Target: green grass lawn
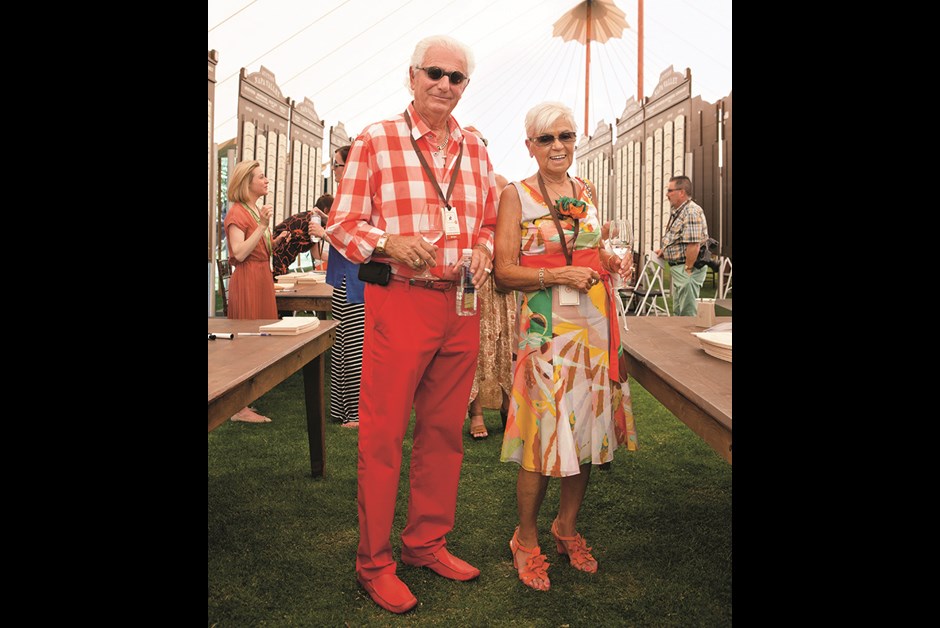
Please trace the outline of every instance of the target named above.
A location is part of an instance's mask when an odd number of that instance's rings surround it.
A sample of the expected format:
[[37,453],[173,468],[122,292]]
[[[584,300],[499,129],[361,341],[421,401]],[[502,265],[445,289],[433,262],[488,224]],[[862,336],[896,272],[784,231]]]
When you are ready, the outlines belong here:
[[[502,434],[497,411],[485,412],[490,437],[482,442],[466,437],[455,530],[448,536],[448,548],[481,569],[480,579],[466,583],[448,581],[425,569],[399,565],[398,574],[420,600],[416,609],[399,617],[379,608],[356,583],[354,562],[358,535],[356,500],[357,431],[326,425],[326,472],[323,478],[311,479],[300,372],[296,374],[252,405],[274,420],[269,424],[226,423],[208,435],[208,626],[376,626],[399,625],[446,626],[730,626],[732,622],[732,467],[636,383],[631,381],[640,449],[631,453],[619,449],[609,472],[594,470],[578,524],[600,565],[597,575],[575,571],[557,554],[548,529],[558,505],[558,481],[551,481],[540,519],[540,544],[549,561],[552,589],[541,593],[525,588],[512,568],[508,543],[516,524],[515,491],[516,465],[498,462]],[[411,441],[408,434],[392,543],[397,558],[407,502],[407,471]]]

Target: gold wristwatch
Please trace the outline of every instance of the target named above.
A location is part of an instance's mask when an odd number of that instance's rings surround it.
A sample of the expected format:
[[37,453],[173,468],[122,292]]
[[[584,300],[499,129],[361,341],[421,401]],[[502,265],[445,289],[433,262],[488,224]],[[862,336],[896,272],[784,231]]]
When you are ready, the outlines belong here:
[[373,253],[380,254],[385,254],[385,246],[388,239],[389,235],[388,233],[383,233],[378,240]]

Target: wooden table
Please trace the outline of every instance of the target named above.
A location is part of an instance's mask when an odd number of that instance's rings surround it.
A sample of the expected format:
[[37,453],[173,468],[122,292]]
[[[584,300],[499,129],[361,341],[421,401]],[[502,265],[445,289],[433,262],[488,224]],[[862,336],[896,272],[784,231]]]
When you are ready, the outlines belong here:
[[331,301],[333,292],[333,287],[325,283],[296,283],[294,292],[276,291],[275,295],[278,311],[299,311],[328,312],[332,311]]
[[[702,348],[699,339],[690,333],[705,329],[697,326],[695,317],[627,317],[627,323],[630,329],[620,335],[629,366],[629,374],[726,460],[732,463],[732,364],[706,354]],[[730,321],[731,317],[716,317],[716,323]]]
[[[212,431],[240,410],[272,389],[303,367],[304,391],[312,476],[322,476],[325,466],[325,361],[323,354],[334,342],[338,321],[322,320],[314,331],[288,336],[238,336],[233,340],[208,340],[208,432]],[[208,332],[257,332],[260,325],[277,321],[276,319],[256,320],[233,320],[209,317]]]

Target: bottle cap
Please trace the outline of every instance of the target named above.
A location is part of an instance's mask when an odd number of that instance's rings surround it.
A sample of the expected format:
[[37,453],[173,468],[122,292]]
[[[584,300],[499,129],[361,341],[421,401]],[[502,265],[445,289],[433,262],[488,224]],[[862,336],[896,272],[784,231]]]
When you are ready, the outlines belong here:
[[462,250],[462,255],[467,256],[472,256],[472,249],[466,248]]

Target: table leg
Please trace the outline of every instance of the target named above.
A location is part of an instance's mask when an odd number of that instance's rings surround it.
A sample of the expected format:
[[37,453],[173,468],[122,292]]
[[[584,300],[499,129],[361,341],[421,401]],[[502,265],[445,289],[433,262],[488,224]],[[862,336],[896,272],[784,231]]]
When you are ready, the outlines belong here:
[[312,477],[320,477],[325,473],[325,357],[322,353],[303,367],[304,391]]

